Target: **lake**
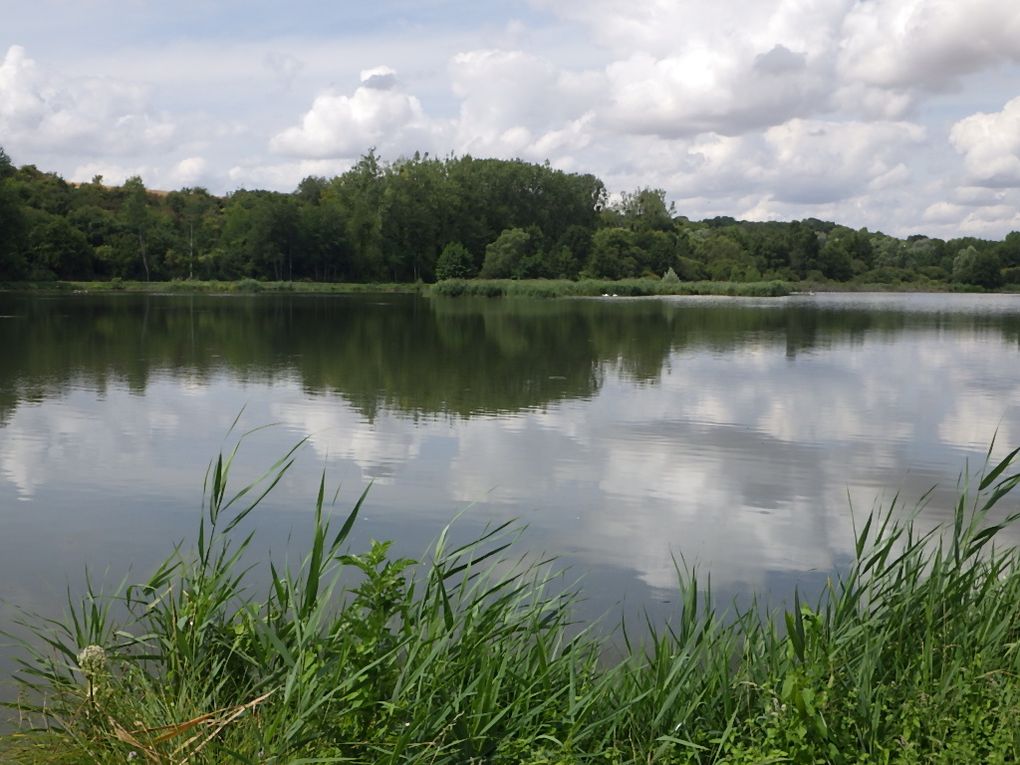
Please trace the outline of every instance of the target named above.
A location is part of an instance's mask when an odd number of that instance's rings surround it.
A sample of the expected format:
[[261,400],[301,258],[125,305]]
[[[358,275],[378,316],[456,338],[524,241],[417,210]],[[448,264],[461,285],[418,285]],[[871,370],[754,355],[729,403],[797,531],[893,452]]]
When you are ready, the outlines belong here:
[[[712,298],[509,300],[430,299],[411,295],[301,296],[7,295],[0,298],[0,628],[9,629],[18,606],[59,614],[67,586],[78,589],[86,565],[96,580],[142,579],[179,539],[194,537],[207,462],[245,430],[271,425],[245,438],[237,461],[237,481],[253,478],[304,437],[295,467],[251,518],[260,555],[301,557],[321,471],[339,492],[339,515],[372,483],[353,544],[392,538],[398,553],[418,556],[457,513],[456,535],[466,538],[489,524],[516,517],[526,527],[520,548],[557,555],[573,576],[583,577],[585,619],[627,608],[665,618],[673,607],[674,555],[711,573],[715,596],[725,601],[757,592],[781,601],[797,586],[814,591],[852,553],[853,519],[899,492],[907,507],[936,485],[921,516],[929,524],[949,516],[962,470],[979,470],[995,433],[997,455],[1020,443],[1020,296],[856,294],[760,299]],[[0,648],[0,673],[10,673],[11,650]]]

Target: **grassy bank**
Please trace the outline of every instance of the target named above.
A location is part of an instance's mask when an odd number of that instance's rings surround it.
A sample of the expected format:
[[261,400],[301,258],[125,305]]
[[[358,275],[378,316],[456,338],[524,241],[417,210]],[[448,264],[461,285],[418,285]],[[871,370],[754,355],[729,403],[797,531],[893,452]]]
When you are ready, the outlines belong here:
[[522,297],[621,296],[694,295],[716,295],[758,297],[772,297],[790,294],[791,287],[783,282],[713,282],[709,281],[689,282],[647,278],[643,279],[605,280],[446,280],[431,286],[431,293],[439,296]]
[[[247,279],[232,281],[179,280],[160,282],[128,281],[68,281],[0,283],[0,290],[28,292],[148,293],[156,294],[285,293],[321,294],[383,293],[416,293],[450,297],[464,296],[550,298],[555,297],[604,296],[711,295],[753,297],[783,296],[796,292],[988,292],[978,287],[940,283],[860,284],[849,282],[743,282],[705,281],[687,282],[642,278],[618,280],[448,280],[429,285],[421,283],[350,283],[287,281],[272,282]],[[1020,291],[1020,285],[1009,285],[994,291],[1009,293]]]
[[424,285],[413,283],[352,283],[281,281],[276,282],[243,279],[235,281],[216,281],[180,280],[157,282],[111,280],[107,281],[81,281],[23,282],[0,284],[0,289],[11,291],[115,293],[121,292],[158,294],[177,293],[219,294],[224,293],[294,293],[317,294],[384,293],[416,293],[427,289]]
[[[60,730],[58,751],[87,762],[214,763],[352,762],[357,763],[748,763],[1009,762],[1020,757],[1020,563],[1016,550],[995,544],[1001,531],[1019,517],[1002,511],[1020,477],[1014,470],[1015,451],[961,498],[952,524],[924,534],[896,506],[858,521],[852,563],[815,604],[796,601],[785,612],[757,608],[721,615],[695,573],[678,566],[679,610],[670,626],[638,641],[621,629],[610,635],[571,625],[572,596],[553,586],[555,566],[528,563],[515,552],[513,525],[495,528],[471,544],[453,547],[442,534],[422,565],[392,557],[382,542],[358,556],[343,551],[361,500],[341,524],[329,519],[322,485],[308,555],[301,567],[271,566],[266,590],[256,591],[240,558],[252,539],[235,528],[289,466],[290,455],[266,474],[261,484],[229,494],[229,459],[216,461],[207,479],[207,504],[192,548],[176,550],[146,583],[124,589],[116,600],[88,596],[60,623],[26,620],[36,638],[24,644],[24,698],[45,699],[45,706],[21,711]],[[43,739],[22,761],[42,763],[52,740]],[[622,659],[604,660],[610,639],[622,650]]]
[[552,297],[616,295],[620,296],[699,295],[774,296],[789,294],[790,286],[781,282],[741,283],[733,282],[673,282],[655,279],[599,280],[450,280],[431,285],[415,283],[338,283],[316,282],[269,282],[244,279],[237,281],[207,281],[181,280],[165,282],[117,281],[15,283],[0,285],[2,289],[14,291],[45,291],[105,293],[125,292],[162,294],[169,293],[287,293],[332,294],[397,292],[430,294],[446,296],[522,297]]

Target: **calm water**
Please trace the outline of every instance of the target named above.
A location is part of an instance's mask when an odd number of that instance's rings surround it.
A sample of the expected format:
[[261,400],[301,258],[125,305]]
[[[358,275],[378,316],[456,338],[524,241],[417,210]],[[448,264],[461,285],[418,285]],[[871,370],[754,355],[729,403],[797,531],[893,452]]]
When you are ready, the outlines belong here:
[[[294,470],[255,516],[260,550],[299,555],[320,470],[341,487],[340,508],[348,506],[371,480],[373,487],[357,541],[393,537],[400,553],[418,554],[458,510],[472,505],[458,525],[465,536],[491,521],[517,516],[529,525],[524,544],[562,557],[585,581],[592,615],[624,605],[669,612],[675,552],[710,569],[715,590],[727,597],[756,590],[784,597],[796,583],[808,587],[845,562],[852,545],[850,501],[862,511],[899,491],[911,501],[938,483],[925,517],[944,518],[965,463],[979,466],[996,429],[1001,450],[1020,443],[1020,296],[888,295],[807,296],[765,300],[711,299],[512,301],[429,300],[410,296],[92,296],[30,297],[0,295],[0,630],[10,626],[14,603],[54,614],[85,566],[113,583],[131,568],[138,579],[196,525],[203,473],[242,407],[244,427],[277,423],[244,442],[240,478],[252,477],[302,437],[310,437]],[[0,649],[0,671],[9,670],[10,652]]]

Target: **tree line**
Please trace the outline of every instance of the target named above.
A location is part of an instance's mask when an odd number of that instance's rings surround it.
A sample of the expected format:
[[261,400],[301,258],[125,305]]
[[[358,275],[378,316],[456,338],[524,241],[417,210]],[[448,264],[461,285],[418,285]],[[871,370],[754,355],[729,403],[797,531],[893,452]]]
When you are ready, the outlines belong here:
[[234,279],[376,282],[428,282],[450,278],[620,278],[669,275],[684,280],[757,281],[766,280],[973,285],[988,288],[1020,283],[1020,232],[1011,232],[1001,242],[970,237],[945,240],[919,235],[903,239],[811,218],[789,222],[752,222],[723,217],[694,221],[678,213],[660,189],[643,188],[611,198],[600,179],[523,161],[418,155],[387,163],[370,150],[349,171],[332,178],[308,176],[290,193],[242,189],[220,198],[197,186],[167,192],[147,189],[139,176],[112,187],[99,176],[77,185],[30,165],[17,167],[0,147],[0,281]]

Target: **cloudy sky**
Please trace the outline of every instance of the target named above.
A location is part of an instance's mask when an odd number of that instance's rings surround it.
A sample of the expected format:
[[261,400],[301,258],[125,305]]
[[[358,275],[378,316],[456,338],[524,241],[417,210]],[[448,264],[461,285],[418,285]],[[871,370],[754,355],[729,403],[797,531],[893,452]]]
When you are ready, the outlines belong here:
[[750,219],[824,218],[899,234],[1000,236],[1020,227],[1020,4],[1013,0],[704,0],[377,0],[373,3],[245,0],[150,2],[139,0],[0,0],[0,143],[18,164],[32,163],[79,182],[99,173],[113,183],[137,172],[154,189],[200,184],[218,193],[253,186],[290,191],[304,175],[340,173],[371,145],[387,159],[420,151],[521,158],[599,175],[613,192],[648,186],[665,188],[680,213],[696,218],[721,214]]

